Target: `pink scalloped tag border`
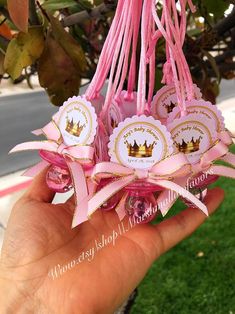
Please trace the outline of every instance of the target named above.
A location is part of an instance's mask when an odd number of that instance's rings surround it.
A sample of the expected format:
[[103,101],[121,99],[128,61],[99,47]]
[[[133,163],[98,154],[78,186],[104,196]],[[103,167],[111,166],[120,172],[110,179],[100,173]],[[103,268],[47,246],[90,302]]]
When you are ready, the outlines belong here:
[[63,140],[66,145],[82,145],[91,144],[94,140],[96,134],[97,126],[97,116],[94,108],[91,103],[84,97],[78,96],[74,96],[65,101],[63,105],[59,110],[53,117],[57,124],[62,134]]
[[150,169],[157,163],[173,153],[173,142],[171,139],[171,135],[163,125],[152,117],[148,117],[144,115],[139,116],[133,116],[132,118],[128,118],[121,122],[110,137],[109,148],[109,153],[112,162],[116,162],[125,166],[136,169]]
[[167,126],[171,134],[172,138],[174,142],[175,150],[184,153],[188,159],[190,163],[197,163],[200,159],[203,153],[205,153],[209,148],[213,146],[217,139],[217,134],[216,129],[214,123],[206,120],[202,114],[190,114],[190,115],[176,119],[172,123]]
[[[187,110],[188,114],[201,114],[205,119],[205,120],[209,121],[214,124],[217,131],[218,132],[220,132],[225,129],[225,125],[223,115],[222,117],[222,112],[214,105],[212,105],[209,101],[201,100],[195,100],[195,99],[190,101],[186,101]],[[172,112],[169,116],[167,121],[167,125],[168,124],[172,122],[176,119],[180,117],[180,111],[179,107],[175,107]]]
[[[151,104],[151,110],[152,114],[155,118],[162,119],[166,119],[168,116],[177,105],[177,99],[175,90],[175,86],[174,84],[170,84],[163,87],[156,93]],[[196,84],[193,85],[194,89],[194,95],[196,99],[201,99],[202,95],[200,90]]]

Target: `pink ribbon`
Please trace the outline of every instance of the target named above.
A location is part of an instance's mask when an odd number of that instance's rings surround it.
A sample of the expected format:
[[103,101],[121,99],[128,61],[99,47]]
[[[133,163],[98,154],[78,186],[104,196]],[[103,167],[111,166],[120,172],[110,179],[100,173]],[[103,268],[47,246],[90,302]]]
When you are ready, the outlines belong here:
[[47,140],[41,141],[34,141],[22,143],[15,146],[10,152],[11,153],[20,151],[31,150],[45,150],[51,152],[57,153],[63,156],[68,163],[68,158],[73,161],[79,161],[82,165],[90,164],[93,158],[94,150],[91,146],[85,145],[80,145],[80,144],[68,146],[63,143],[63,139],[60,131],[55,121],[51,121],[51,122],[41,129],[41,133],[38,129],[32,132],[37,135],[42,134],[46,136]]
[[[191,165],[191,170],[189,173],[194,176],[200,173],[208,172],[215,175],[222,176],[235,179],[235,169],[227,166],[213,164],[215,161],[220,160],[225,162],[235,167],[235,155],[229,152],[229,150],[225,143],[220,141],[211,148],[203,154],[199,162]],[[169,196],[169,191],[164,191],[158,196],[158,201],[161,205],[160,210],[164,216],[172,206],[178,197],[177,193]],[[185,177],[177,178],[176,181],[180,186],[186,186],[190,175],[186,175]]]
[[205,172],[210,170],[210,173],[212,173],[216,175],[223,176],[231,178],[235,178],[235,169],[230,167],[219,165],[217,165],[213,164],[214,161],[221,160],[226,162],[235,167],[235,155],[229,152],[229,150],[227,146],[221,141],[215,144],[215,145],[202,155],[201,159],[200,160],[197,164],[192,165],[192,172],[195,174],[202,172]]
[[[38,135],[43,134],[46,136],[47,140],[41,141],[34,141],[22,143],[15,146],[10,152],[10,153],[28,150],[43,150],[56,153],[62,155],[70,171],[73,183],[75,196],[76,204],[84,198],[88,197],[90,191],[93,190],[94,184],[89,184],[87,187],[86,176],[82,166],[91,166],[94,150],[91,146],[81,145],[76,145],[68,146],[64,144],[61,133],[55,121],[52,121],[40,130],[35,131],[34,134]],[[24,175],[34,176],[44,168],[50,164],[44,160],[39,163],[25,172]],[[86,212],[84,213],[81,209],[80,216],[86,216]],[[88,170],[86,175],[89,175],[90,170]]]
[[[114,178],[114,180],[103,188],[92,197],[89,197],[78,204],[77,211],[79,211],[83,208],[87,208],[83,212],[87,211],[88,219],[97,209],[101,207],[104,202],[127,186],[136,181],[140,180],[147,183],[160,186],[160,187],[174,191],[196,205],[199,208],[208,216],[208,212],[206,206],[187,190],[173,181],[175,179],[185,176],[190,172],[190,166],[185,155],[180,152],[161,161],[149,170],[134,169],[112,162],[104,162],[96,164],[91,174],[91,179],[97,182],[102,179],[109,178]],[[73,227],[76,226],[83,221],[74,219],[73,223]],[[124,213],[120,208],[120,203],[118,209],[120,213]],[[120,202],[123,208],[124,203],[122,199]],[[78,218],[77,214],[76,218]]]
[[233,144],[233,140],[234,136],[229,130],[224,130],[218,133],[218,135],[220,140],[225,144],[229,146],[232,144]]
[[[93,148],[89,146],[77,146],[79,145],[71,146],[66,146],[66,145],[62,143],[60,144],[52,140],[47,140],[43,141],[34,141],[22,143],[15,146],[9,153],[11,153],[28,150],[45,150],[51,152],[57,153],[67,158],[68,156],[70,160],[79,161],[83,164],[88,164],[91,162],[93,154]],[[65,158],[66,162],[68,160]]]

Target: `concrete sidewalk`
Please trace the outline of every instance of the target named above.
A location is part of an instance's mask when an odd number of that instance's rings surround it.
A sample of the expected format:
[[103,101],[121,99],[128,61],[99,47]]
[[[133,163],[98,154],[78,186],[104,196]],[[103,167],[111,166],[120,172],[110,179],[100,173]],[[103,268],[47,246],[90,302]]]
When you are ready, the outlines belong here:
[[33,88],[34,89],[29,88],[28,84],[27,84],[26,80],[22,82],[19,84],[13,84],[11,80],[10,79],[4,80],[1,81],[0,96],[5,96],[18,94],[31,93],[37,91],[43,91],[44,89],[40,86],[39,82],[38,77],[39,76],[35,75],[31,77],[31,84]]

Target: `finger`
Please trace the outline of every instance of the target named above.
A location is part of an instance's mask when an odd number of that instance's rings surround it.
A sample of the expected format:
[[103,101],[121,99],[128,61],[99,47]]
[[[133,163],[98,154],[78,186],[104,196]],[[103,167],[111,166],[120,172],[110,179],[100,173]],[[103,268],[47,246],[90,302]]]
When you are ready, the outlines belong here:
[[26,192],[23,197],[28,198],[39,201],[48,203],[52,202],[53,199],[55,195],[55,192],[50,189],[49,188],[46,182],[46,174],[48,170],[48,167],[47,167],[36,176],[30,186]]
[[[156,235],[160,241],[161,247],[159,254],[160,255],[174,246],[192,233],[204,222],[207,217],[199,209],[195,208],[188,208],[175,216],[164,221],[158,225],[154,226],[157,232]],[[222,202],[224,198],[224,191],[220,188],[216,188],[209,190],[204,202],[208,209],[209,215],[213,213],[219,206]]]
[[69,214],[73,215],[75,210],[75,195],[73,194],[64,204],[66,209],[69,213]]

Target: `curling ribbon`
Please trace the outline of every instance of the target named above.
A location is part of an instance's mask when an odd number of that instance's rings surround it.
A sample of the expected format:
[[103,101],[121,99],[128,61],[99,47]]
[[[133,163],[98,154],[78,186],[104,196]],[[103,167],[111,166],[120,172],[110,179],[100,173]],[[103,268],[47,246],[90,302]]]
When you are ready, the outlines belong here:
[[[76,145],[68,146],[64,144],[61,133],[55,121],[51,121],[51,122],[41,129],[41,133],[37,130],[36,134],[40,133],[45,135],[48,140],[40,141],[32,141],[23,143],[15,146],[10,152],[10,153],[28,150],[44,150],[50,152],[56,153],[62,156],[70,171],[71,177],[73,182],[75,198],[76,206],[83,198],[87,198],[91,189],[87,185],[86,179],[86,175],[83,169],[83,166],[91,166],[93,158],[94,150],[91,146],[85,145]],[[46,161],[42,161],[26,171],[23,175],[33,176],[50,164]],[[80,216],[86,216],[86,214],[81,209]]]
[[78,204],[74,217],[72,227],[77,226],[81,221],[79,214],[82,209],[88,214],[87,220],[104,202],[127,186],[136,181],[140,180],[146,183],[150,183],[173,191],[187,199],[199,208],[208,216],[208,212],[206,206],[187,190],[173,181],[190,173],[191,166],[183,153],[177,153],[166,158],[158,163],[149,170],[135,169],[124,166],[117,163],[109,162],[104,162],[96,164],[93,169],[91,175],[91,179],[97,182],[102,179],[108,178],[112,178],[115,180],[108,184],[90,198],[89,197]]

